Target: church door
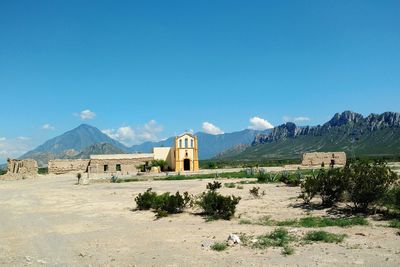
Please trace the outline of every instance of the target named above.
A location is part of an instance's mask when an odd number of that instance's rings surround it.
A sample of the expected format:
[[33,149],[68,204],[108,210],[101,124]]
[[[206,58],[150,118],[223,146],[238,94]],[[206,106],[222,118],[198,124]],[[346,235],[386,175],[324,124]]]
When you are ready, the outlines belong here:
[[190,171],[190,159],[184,159],[184,171]]

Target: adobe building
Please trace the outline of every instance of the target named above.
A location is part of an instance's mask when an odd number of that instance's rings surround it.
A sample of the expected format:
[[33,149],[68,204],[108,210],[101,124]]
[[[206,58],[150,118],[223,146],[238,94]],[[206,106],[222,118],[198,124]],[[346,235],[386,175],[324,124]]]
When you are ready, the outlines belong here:
[[310,153],[307,153],[303,154],[302,165],[305,166],[322,166],[320,165],[328,166],[332,164],[335,165],[345,165],[346,163],[346,153],[344,152],[314,152]]
[[112,173],[124,175],[135,175],[139,170],[139,165],[147,165],[154,159],[153,154],[149,153],[147,154],[141,153],[136,154],[121,154],[99,155],[91,155],[89,164],[88,169],[88,173],[93,174],[105,174]]
[[7,159],[7,173],[0,178],[5,179],[18,179],[33,178],[37,176],[38,174],[38,165],[36,161],[37,160],[29,159],[25,159],[21,160],[15,159]]

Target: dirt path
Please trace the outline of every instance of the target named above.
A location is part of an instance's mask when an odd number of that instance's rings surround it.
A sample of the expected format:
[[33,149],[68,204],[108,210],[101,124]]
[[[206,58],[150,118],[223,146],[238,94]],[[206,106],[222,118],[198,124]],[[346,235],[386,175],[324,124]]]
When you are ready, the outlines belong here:
[[[368,226],[359,226],[345,229],[334,227],[325,230],[332,232],[349,234],[343,244],[315,244],[297,247],[294,255],[286,257],[282,255],[280,249],[255,250],[245,247],[233,247],[223,252],[216,252],[201,246],[203,242],[224,241],[230,233],[262,234],[272,231],[275,227],[252,225],[239,225],[239,217],[229,221],[205,222],[203,218],[189,213],[180,214],[154,221],[154,213],[147,211],[130,212],[134,205],[134,196],[150,187],[159,192],[172,191],[188,191],[193,194],[198,194],[203,191],[208,180],[168,181],[152,181],[117,184],[95,184],[87,186],[76,186],[74,177],[42,177],[35,180],[0,181],[0,266],[230,266],[234,265],[257,266],[355,266],[359,265],[376,266],[400,266],[400,237],[396,235],[396,229],[379,226],[385,222],[373,222]],[[238,207],[237,216],[254,220],[267,215],[277,220],[302,217],[308,214],[323,215],[326,211],[308,211],[291,206],[299,201],[295,199],[300,189],[273,184],[259,186],[268,193],[261,200],[250,197],[248,190],[254,185],[244,185],[244,189],[222,188],[220,193],[240,195],[242,199]],[[301,233],[307,229],[298,229]]]

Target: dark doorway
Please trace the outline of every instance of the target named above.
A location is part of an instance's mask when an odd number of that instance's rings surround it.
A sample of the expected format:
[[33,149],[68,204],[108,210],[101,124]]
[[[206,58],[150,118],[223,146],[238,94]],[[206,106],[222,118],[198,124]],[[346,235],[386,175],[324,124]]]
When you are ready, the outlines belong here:
[[184,159],[184,171],[190,171],[190,159]]

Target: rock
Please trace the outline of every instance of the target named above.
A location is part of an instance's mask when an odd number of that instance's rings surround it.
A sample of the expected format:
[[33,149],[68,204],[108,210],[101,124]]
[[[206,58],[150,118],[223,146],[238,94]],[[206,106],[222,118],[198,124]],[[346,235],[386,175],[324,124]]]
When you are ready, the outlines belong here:
[[292,233],[298,233],[300,230],[297,228],[293,228],[295,229],[291,229],[287,232]]
[[209,240],[205,240],[201,242],[201,247],[208,248],[210,248],[214,243],[214,241]]
[[355,235],[362,236],[366,236],[366,234],[362,233],[355,233]]
[[234,246],[235,244],[233,240],[228,240],[227,245],[230,246]]
[[235,234],[230,234],[228,238],[228,242],[231,241],[235,244],[241,244],[241,241],[239,237]]

